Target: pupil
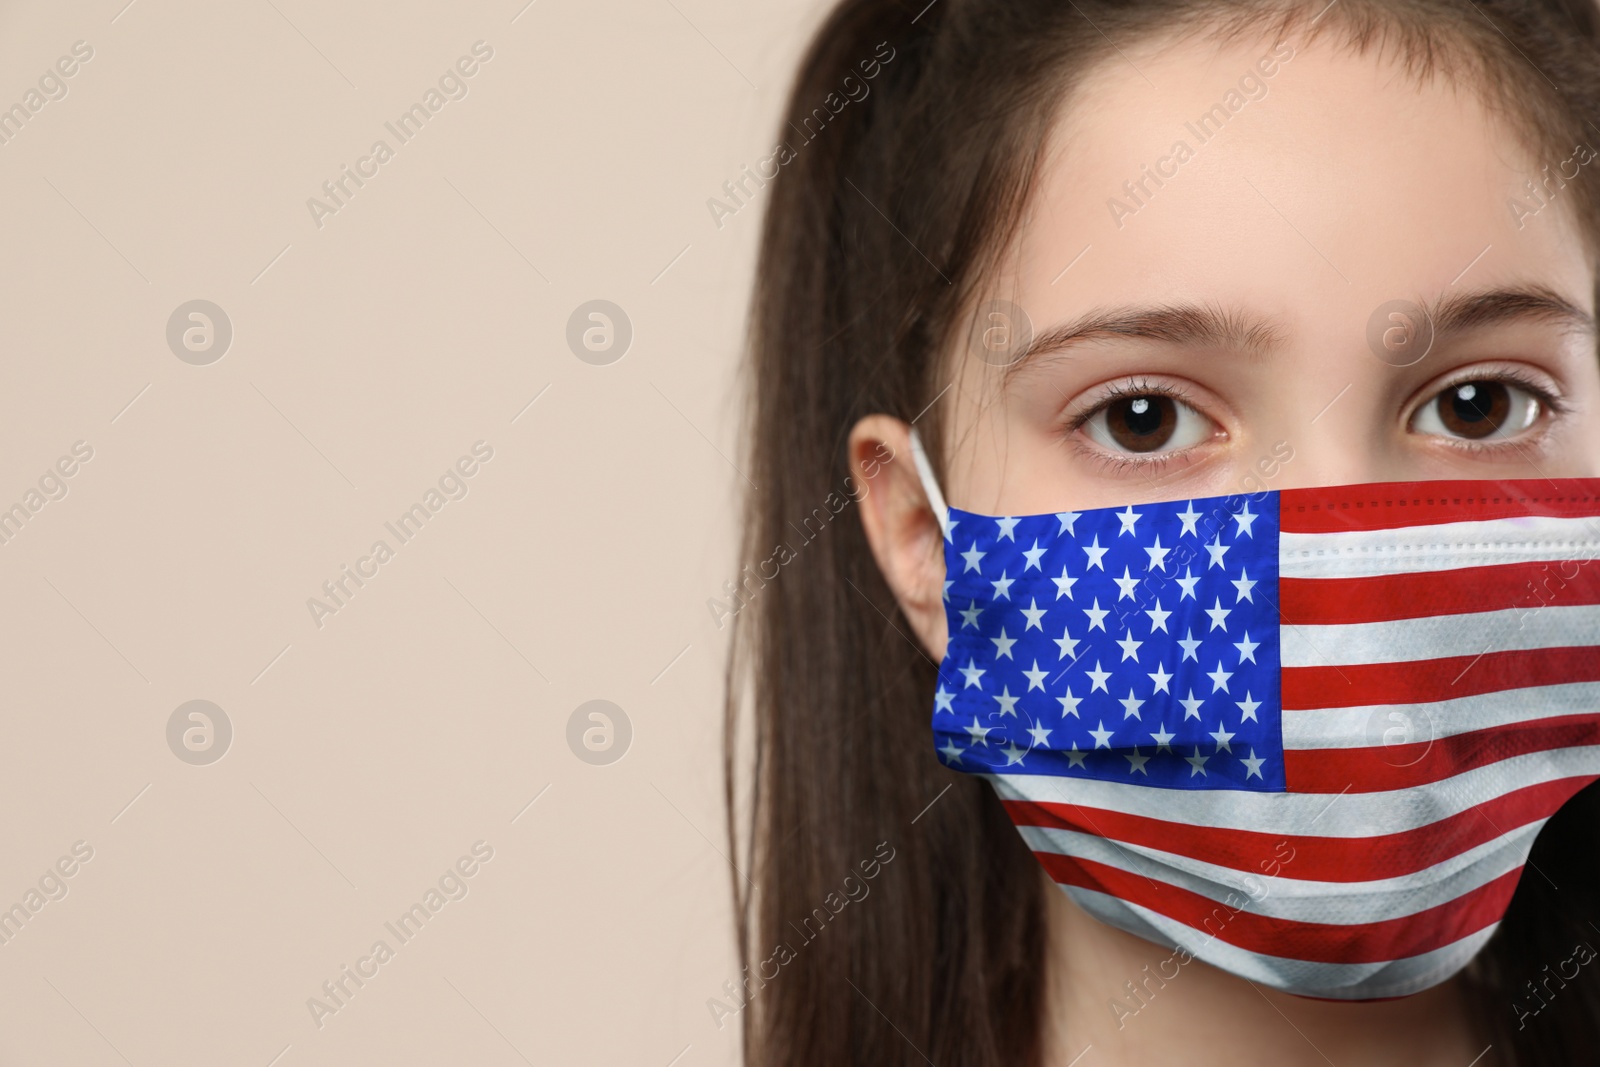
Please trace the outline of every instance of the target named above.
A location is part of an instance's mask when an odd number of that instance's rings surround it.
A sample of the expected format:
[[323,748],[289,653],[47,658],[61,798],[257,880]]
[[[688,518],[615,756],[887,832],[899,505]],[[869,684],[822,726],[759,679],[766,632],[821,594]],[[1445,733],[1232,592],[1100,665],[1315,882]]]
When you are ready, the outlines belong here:
[[1131,401],[1124,419],[1130,432],[1140,436],[1147,436],[1160,429],[1162,421],[1161,412],[1153,409],[1148,398],[1141,397]]
[[1492,408],[1492,401],[1487,397],[1479,397],[1475,386],[1469,383],[1457,389],[1453,404],[1457,417],[1467,422],[1478,422],[1488,417]]
[[1146,453],[1161,449],[1172,438],[1177,427],[1177,405],[1169,398],[1157,394],[1123,399],[1112,405],[1107,414],[1108,430],[1118,445],[1132,452]]
[[1503,382],[1489,381],[1467,382],[1440,393],[1437,404],[1441,421],[1452,434],[1471,439],[1487,437],[1497,432],[1510,416],[1512,404],[1509,388]]

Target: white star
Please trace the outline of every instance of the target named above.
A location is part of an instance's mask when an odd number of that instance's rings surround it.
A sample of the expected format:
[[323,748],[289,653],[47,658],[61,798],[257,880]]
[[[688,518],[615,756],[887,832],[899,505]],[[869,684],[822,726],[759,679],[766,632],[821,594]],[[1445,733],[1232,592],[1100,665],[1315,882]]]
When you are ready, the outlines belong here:
[[948,692],[941,683],[936,693],[936,712],[941,711],[953,712],[952,702],[955,694]]
[[1230,583],[1236,586],[1238,601],[1253,601],[1251,594],[1254,585],[1259,583],[1254,580],[1249,580],[1246,569],[1241,568],[1241,578]]
[[1011,649],[1018,639],[1009,639],[1003,626],[999,637],[990,639],[996,646],[996,659],[1003,658],[1011,658]]
[[1113,580],[1120,590],[1118,599],[1132,598],[1140,580],[1131,576],[1130,570],[1125,564],[1124,575],[1120,578],[1114,578]]
[[1063,564],[1061,575],[1051,580],[1057,585],[1058,599],[1064,596],[1068,599],[1072,599],[1071,589],[1077,580],[1068,576],[1067,568]]
[[1096,740],[1095,749],[1103,747],[1109,748],[1109,741],[1112,735],[1112,731],[1106,730],[1103,725],[1103,719],[1099,724],[1099,729],[1090,731],[1089,732]]
[[1124,638],[1116,642],[1123,650],[1122,662],[1131,659],[1138,663],[1137,651],[1143,642],[1132,638],[1131,631],[1125,631]]
[[1247,766],[1247,781],[1250,776],[1263,777],[1260,771],[1260,767],[1265,761],[1264,759],[1256,758],[1254,749],[1252,748],[1250,758],[1241,759],[1241,762]]
[[977,606],[975,600],[970,600],[968,609],[959,611],[963,618],[963,623],[962,630],[969,627],[976,628],[977,620],[983,609]]
[[991,581],[994,591],[995,598],[1001,598],[1010,599],[1009,592],[1010,587],[1016,580],[1009,579],[1003,570],[1001,579]]
[[1092,681],[1091,692],[1098,690],[1110,693],[1105,683],[1111,676],[1111,672],[1104,672],[1098,659],[1094,670],[1086,672]]
[[1062,706],[1062,718],[1069,714],[1075,717],[1079,717],[1078,706],[1081,702],[1081,698],[1075,697],[1071,692],[1069,687],[1065,696],[1056,698]]
[[1092,630],[1097,628],[1105,632],[1104,619],[1110,613],[1108,609],[1100,609],[1096,597],[1091,609],[1083,609],[1089,618],[1088,629]]
[[1026,560],[1024,571],[1028,569],[1042,569],[1040,561],[1046,550],[1039,547],[1036,538],[1032,548],[1028,550],[1024,550],[1022,554]]
[[948,519],[947,528],[945,535],[945,539],[952,544],[954,531],[960,520],[954,519]]
[[1145,769],[1145,764],[1152,757],[1140,755],[1136,746],[1132,754],[1124,754],[1130,763],[1130,774],[1137,772],[1148,776],[1148,772]]
[[1010,695],[1008,686],[1006,686],[1001,694],[993,697],[1000,706],[999,714],[1003,717],[1007,715],[1016,716],[1015,705],[1021,697],[1014,697]]
[[963,728],[970,734],[973,744],[979,744],[988,745],[987,739],[987,735],[993,728],[980,726],[977,717],[974,716],[972,724]]
[[1018,748],[1013,741],[1008,741],[1007,746],[1000,751],[1006,756],[1007,761],[1006,766],[1021,764],[1028,753],[1028,750]]
[[1210,757],[1200,755],[1198,746],[1195,746],[1194,755],[1184,758],[1191,764],[1191,778],[1197,774],[1204,776],[1206,773],[1204,770],[1204,765]]
[[1230,546],[1223,546],[1220,541],[1220,533],[1211,544],[1203,546],[1210,555],[1209,567],[1220,567],[1224,565],[1223,556]]
[[1218,751],[1226,751],[1231,752],[1231,745],[1229,743],[1235,734],[1226,730],[1225,725],[1219,722],[1219,729],[1210,734],[1216,742]]
[[1145,700],[1137,699],[1131,687],[1128,697],[1120,701],[1124,708],[1125,712],[1125,718],[1141,718],[1140,711]]
[[1074,741],[1067,754],[1069,761],[1069,769],[1072,767],[1082,767],[1087,754],[1078,749]]
[[1145,548],[1150,560],[1150,571],[1164,569],[1166,557],[1171,550],[1161,546],[1159,535],[1152,546]]
[[1254,537],[1251,527],[1257,516],[1249,511],[1249,503],[1246,499],[1243,511],[1232,516],[1238,527],[1236,533],[1236,537],[1241,535]]
[[1200,579],[1192,575],[1192,568],[1186,567],[1185,577],[1181,579],[1177,579],[1178,584],[1182,587],[1182,592],[1180,595],[1180,601],[1185,598],[1197,599],[1194,589]]
[[1234,647],[1239,650],[1241,664],[1246,661],[1255,662],[1254,652],[1261,644],[1251,640],[1247,631],[1242,642],[1234,642]]
[[1200,720],[1199,709],[1203,702],[1201,699],[1196,699],[1191,686],[1188,698],[1178,701],[1185,707],[1185,720],[1192,717]]
[[1078,639],[1072,638],[1068,629],[1064,628],[1062,637],[1055,640],[1060,649],[1059,658],[1077,658],[1077,651]]
[[963,572],[964,573],[976,570],[981,571],[979,564],[981,560],[987,553],[977,550],[974,542],[969,548],[967,552],[958,554],[966,561],[966,566]]
[[986,673],[986,669],[975,668],[973,659],[969,656],[969,665],[965,668],[957,668],[965,677],[965,687],[981,687],[979,680]]
[[948,602],[950,589],[954,582],[950,580],[945,580],[943,583],[942,598],[944,601]]
[[1104,570],[1102,559],[1109,549],[1098,546],[1098,536],[1096,535],[1091,546],[1081,546],[1088,556],[1086,569],[1098,568]]
[[1254,701],[1248,688],[1245,700],[1236,702],[1241,710],[1241,721],[1251,720],[1260,722],[1256,715],[1256,710],[1261,706],[1261,702]]
[[953,765],[960,762],[963,750],[955,744],[953,740],[947,739],[945,745],[939,750],[948,765]]
[[1142,517],[1142,513],[1135,513],[1130,504],[1124,511],[1116,514],[1121,526],[1118,535],[1134,533],[1134,527],[1138,518]]
[[1033,669],[1020,672],[1029,680],[1029,692],[1036,688],[1042,691],[1044,690],[1043,682],[1048,672],[1038,669],[1036,658],[1033,662]]
[[1186,639],[1179,639],[1177,643],[1183,648],[1183,655],[1180,661],[1194,659],[1198,664],[1197,650],[1201,643],[1201,639],[1192,639],[1192,627],[1186,631]]
[[1163,609],[1158,599],[1156,608],[1144,611],[1151,620],[1151,632],[1158,630],[1166,632],[1166,620],[1171,616],[1172,612]]
[[1158,747],[1158,752],[1164,750],[1171,752],[1170,741],[1176,735],[1170,732],[1166,731],[1163,722],[1158,731],[1150,735],[1156,743]]
[[1016,526],[1021,520],[1019,518],[1006,517],[996,519],[998,529],[997,540],[1002,539],[1010,539],[1014,541],[1014,530]]
[[1158,671],[1147,675],[1152,679],[1155,686],[1153,693],[1166,692],[1170,694],[1169,683],[1174,676],[1166,672],[1163,665],[1158,665]]
[[1211,629],[1214,630],[1220,628],[1226,630],[1226,618],[1232,609],[1224,609],[1220,604],[1220,598],[1216,598],[1213,609],[1206,609],[1205,613],[1210,617],[1212,622]]
[[1232,676],[1232,672],[1227,672],[1222,669],[1222,665],[1219,659],[1218,666],[1214,671],[1207,675],[1213,682],[1214,687],[1213,692],[1220,691],[1228,691],[1228,681]]
[[1039,609],[1036,602],[1036,598],[1030,598],[1030,607],[1020,610],[1027,620],[1025,629],[1038,628],[1042,630],[1041,620],[1046,613],[1046,609]]
[[1186,506],[1187,510],[1176,514],[1182,521],[1182,529],[1179,536],[1185,533],[1197,535],[1196,523],[1201,514],[1193,509],[1193,503],[1191,500]]
[[1080,517],[1079,513],[1072,512],[1056,513],[1056,516],[1061,524],[1057,534],[1063,532],[1070,534],[1074,534],[1074,525],[1076,520]]
[[1048,735],[1053,731],[1042,727],[1042,723],[1036,719],[1035,725],[1027,730],[1032,737],[1032,747],[1043,747],[1047,742]]

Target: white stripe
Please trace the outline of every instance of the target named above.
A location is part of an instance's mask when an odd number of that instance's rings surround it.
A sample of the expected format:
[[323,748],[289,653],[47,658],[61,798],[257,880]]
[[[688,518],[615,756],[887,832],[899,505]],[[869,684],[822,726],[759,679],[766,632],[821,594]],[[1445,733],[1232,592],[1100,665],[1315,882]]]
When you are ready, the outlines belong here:
[[1367,837],[1397,833],[1428,825],[1517,789],[1574,776],[1600,776],[1600,747],[1596,745],[1530,753],[1472,769],[1441,781],[1404,789],[1366,793],[1323,794],[1232,790],[1183,790],[1074,777],[983,773],[1003,799],[1075,804],[1195,827],[1207,827],[1289,835]]
[[1280,626],[1281,662],[1283,667],[1308,667],[1418,661],[1458,656],[1472,657],[1489,652],[1600,645],[1600,605],[1565,605],[1524,610],[1512,607],[1494,611],[1353,624]]
[[1280,534],[1280,575],[1292,578],[1348,578],[1412,573],[1499,564],[1574,560],[1591,561],[1600,556],[1600,517],[1565,518],[1531,516],[1375,530]]
[[[1159,945],[1174,947],[1181,945],[1192,956],[1232,974],[1301,995],[1350,1000],[1406,996],[1438,984],[1465,966],[1493,933],[1498,923],[1429,953],[1395,961],[1354,964],[1333,964],[1303,961],[1265,955],[1242,949],[1140,906],[1094,891],[1072,886],[1062,886],[1075,903],[1101,921]],[[1164,976],[1185,965],[1180,957],[1153,969]],[[1139,986],[1142,975],[1131,976]]]
[[1226,905],[1270,917],[1300,922],[1356,925],[1409,916],[1456,899],[1524,865],[1543,820],[1519,828],[1433,866],[1402,877],[1353,882],[1299,880],[1285,876],[1294,869],[1293,858],[1280,866],[1284,873],[1276,877],[1239,871],[1167,852],[1069,830],[1024,826],[1017,827],[1030,849],[1094,861],[1140,877],[1182,888]]
[[1418,743],[1531,720],[1600,712],[1600,682],[1584,682],[1525,688],[1509,692],[1486,693],[1436,702],[1315,709],[1285,709],[1282,714],[1282,736],[1286,750],[1365,747]]

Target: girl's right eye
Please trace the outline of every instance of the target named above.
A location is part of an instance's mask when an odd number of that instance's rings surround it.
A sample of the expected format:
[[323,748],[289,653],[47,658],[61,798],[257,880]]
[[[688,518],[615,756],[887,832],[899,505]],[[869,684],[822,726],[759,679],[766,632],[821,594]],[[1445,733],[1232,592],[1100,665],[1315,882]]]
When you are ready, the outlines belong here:
[[1093,410],[1081,424],[1087,435],[1097,444],[1113,453],[1139,455],[1189,448],[1202,443],[1213,434],[1211,420],[1186,403],[1172,396],[1155,392],[1141,392],[1114,397]]

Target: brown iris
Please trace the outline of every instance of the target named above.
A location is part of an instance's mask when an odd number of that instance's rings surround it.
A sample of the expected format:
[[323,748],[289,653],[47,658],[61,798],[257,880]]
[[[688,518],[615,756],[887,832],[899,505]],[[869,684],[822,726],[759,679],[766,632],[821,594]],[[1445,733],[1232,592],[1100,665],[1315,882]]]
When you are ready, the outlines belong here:
[[1178,416],[1176,403],[1169,397],[1147,394],[1118,399],[1106,407],[1105,417],[1108,433],[1117,444],[1131,452],[1150,452],[1161,448],[1171,439],[1176,429]]
[[1435,401],[1440,419],[1445,428],[1452,433],[1465,438],[1483,438],[1494,434],[1506,421],[1512,402],[1510,391],[1504,383],[1490,380],[1461,383],[1444,390]]

